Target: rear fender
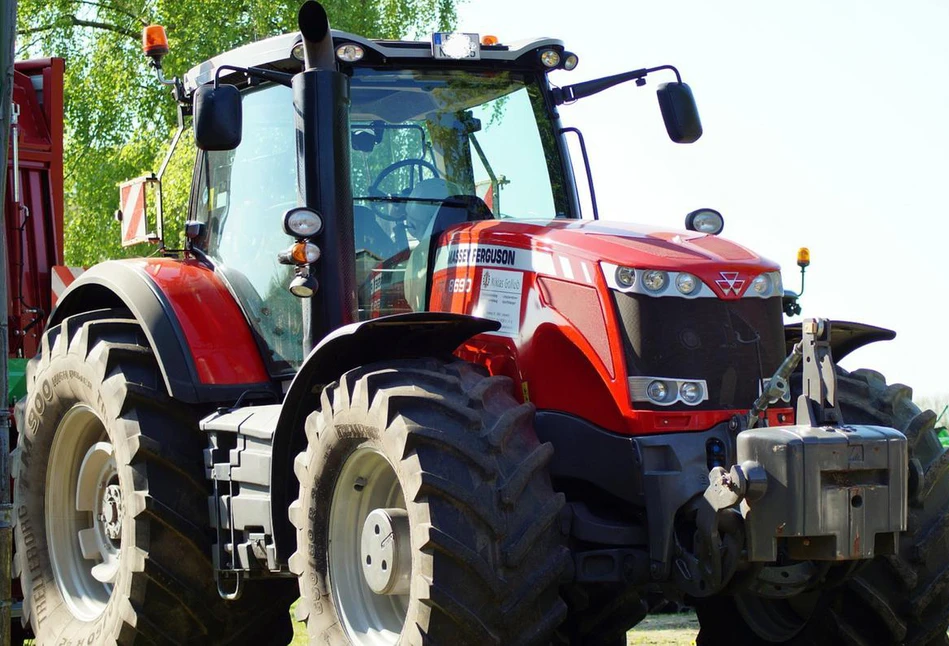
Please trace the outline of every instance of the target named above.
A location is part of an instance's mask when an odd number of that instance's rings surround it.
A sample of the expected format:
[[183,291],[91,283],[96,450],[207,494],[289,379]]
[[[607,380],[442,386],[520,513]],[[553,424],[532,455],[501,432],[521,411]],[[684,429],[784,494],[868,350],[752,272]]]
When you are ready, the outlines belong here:
[[[830,342],[832,355],[834,362],[838,362],[854,351],[868,344],[880,341],[888,341],[895,338],[896,332],[888,329],[861,323],[842,321],[830,321],[831,327],[831,337]],[[786,349],[789,355],[795,344],[802,340],[802,324],[798,322],[785,326]]]
[[293,461],[298,453],[305,449],[306,438],[303,431],[306,417],[316,409],[322,389],[353,368],[381,361],[433,356],[448,358],[457,347],[476,334],[498,330],[499,322],[460,314],[436,312],[417,312],[384,317],[344,326],[328,335],[311,351],[288,389],[278,420],[273,442],[271,469],[271,503],[274,538],[281,559],[287,559],[294,550],[296,535],[285,511],[296,495],[297,488],[294,482]]
[[200,263],[163,258],[103,262],[86,271],[64,292],[50,316],[49,327],[58,324],[66,317],[83,312],[106,308],[126,308],[139,323],[155,354],[169,395],[186,403],[215,403],[232,402],[249,390],[270,390],[276,395],[280,392],[269,376],[252,332],[238,305],[221,280],[209,269]]

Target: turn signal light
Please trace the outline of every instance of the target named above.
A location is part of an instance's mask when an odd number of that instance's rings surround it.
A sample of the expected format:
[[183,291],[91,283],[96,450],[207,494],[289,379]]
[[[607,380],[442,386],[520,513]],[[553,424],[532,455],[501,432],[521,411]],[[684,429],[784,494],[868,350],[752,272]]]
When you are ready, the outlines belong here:
[[297,242],[287,249],[278,253],[278,261],[280,264],[293,265],[305,265],[314,263],[318,261],[321,255],[319,247],[312,243],[306,242]]
[[149,25],[143,29],[142,39],[143,43],[143,51],[147,56],[155,58],[160,58],[169,52],[168,40],[163,26],[159,25]]

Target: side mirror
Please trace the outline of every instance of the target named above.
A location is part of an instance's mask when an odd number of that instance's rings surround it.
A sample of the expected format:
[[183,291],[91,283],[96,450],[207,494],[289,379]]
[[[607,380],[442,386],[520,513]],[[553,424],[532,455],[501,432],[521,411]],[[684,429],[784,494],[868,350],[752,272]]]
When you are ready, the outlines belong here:
[[676,143],[692,143],[698,140],[703,132],[696,104],[690,87],[686,83],[672,82],[659,85],[657,95],[664,122],[670,139]]
[[218,86],[204,85],[195,90],[193,101],[193,114],[194,134],[197,147],[205,151],[225,151],[234,149],[241,143],[242,123],[242,107],[240,93],[234,85],[222,85]]

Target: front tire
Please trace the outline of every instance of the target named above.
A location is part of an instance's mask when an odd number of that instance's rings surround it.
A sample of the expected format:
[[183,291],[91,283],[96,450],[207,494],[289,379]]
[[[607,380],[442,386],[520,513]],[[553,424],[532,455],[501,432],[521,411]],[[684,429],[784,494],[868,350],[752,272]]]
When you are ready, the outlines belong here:
[[838,398],[845,423],[887,426],[901,430],[908,438],[910,466],[910,510],[907,530],[900,535],[898,554],[877,557],[838,587],[811,594],[811,599],[776,601],[757,599],[736,602],[734,597],[716,597],[696,603],[701,628],[697,644],[720,644],[726,639],[750,644],[893,645],[948,646],[949,620],[949,451],[940,444],[935,428],[936,416],[932,411],[921,411],[912,401],[912,389],[900,384],[888,386],[882,374],[863,369],[850,373],[838,368]]
[[167,397],[154,355],[140,326],[123,311],[101,311],[72,316],[45,332],[41,355],[30,363],[28,401],[14,457],[16,563],[24,595],[24,614],[31,624],[38,644],[185,644],[288,643],[291,633],[288,610],[294,589],[283,581],[250,586],[242,601],[231,604],[220,599],[214,583],[208,522],[208,484],[204,477],[202,451],[207,443],[197,429],[198,412]]
[[531,425],[533,407],[514,403],[508,377],[487,377],[479,367],[460,362],[446,364],[436,360],[405,360],[351,370],[322,392],[321,408],[306,420],[307,450],[296,458],[294,469],[300,483],[300,497],[290,508],[290,518],[298,529],[297,550],[289,565],[300,577],[300,619],[306,619],[311,642],[333,644],[529,644],[545,642],[564,617],[565,607],[558,594],[559,580],[569,558],[557,523],[565,498],[553,492],[545,469],[553,448],[538,442]]

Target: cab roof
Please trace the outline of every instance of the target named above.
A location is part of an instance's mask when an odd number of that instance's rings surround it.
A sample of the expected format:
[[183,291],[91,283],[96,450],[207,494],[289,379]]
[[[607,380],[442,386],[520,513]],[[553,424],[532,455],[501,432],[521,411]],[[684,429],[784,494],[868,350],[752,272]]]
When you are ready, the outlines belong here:
[[[366,58],[358,64],[367,65],[384,65],[411,61],[418,64],[436,64],[444,67],[453,66],[460,68],[475,65],[504,67],[524,67],[542,69],[535,53],[541,49],[556,49],[563,52],[563,41],[550,38],[540,38],[519,41],[508,44],[482,45],[480,61],[447,61],[434,58],[431,41],[398,41],[372,40],[345,32],[332,30],[334,50],[345,43],[354,43],[364,47]],[[263,67],[291,73],[302,71],[303,62],[293,54],[296,47],[302,44],[302,35],[297,32],[273,37],[243,46],[217,56],[194,67],[185,74],[183,80],[186,93],[190,95],[196,88],[212,81],[217,70],[223,66],[246,67]],[[228,70],[227,74],[222,73],[221,78],[236,74]]]

